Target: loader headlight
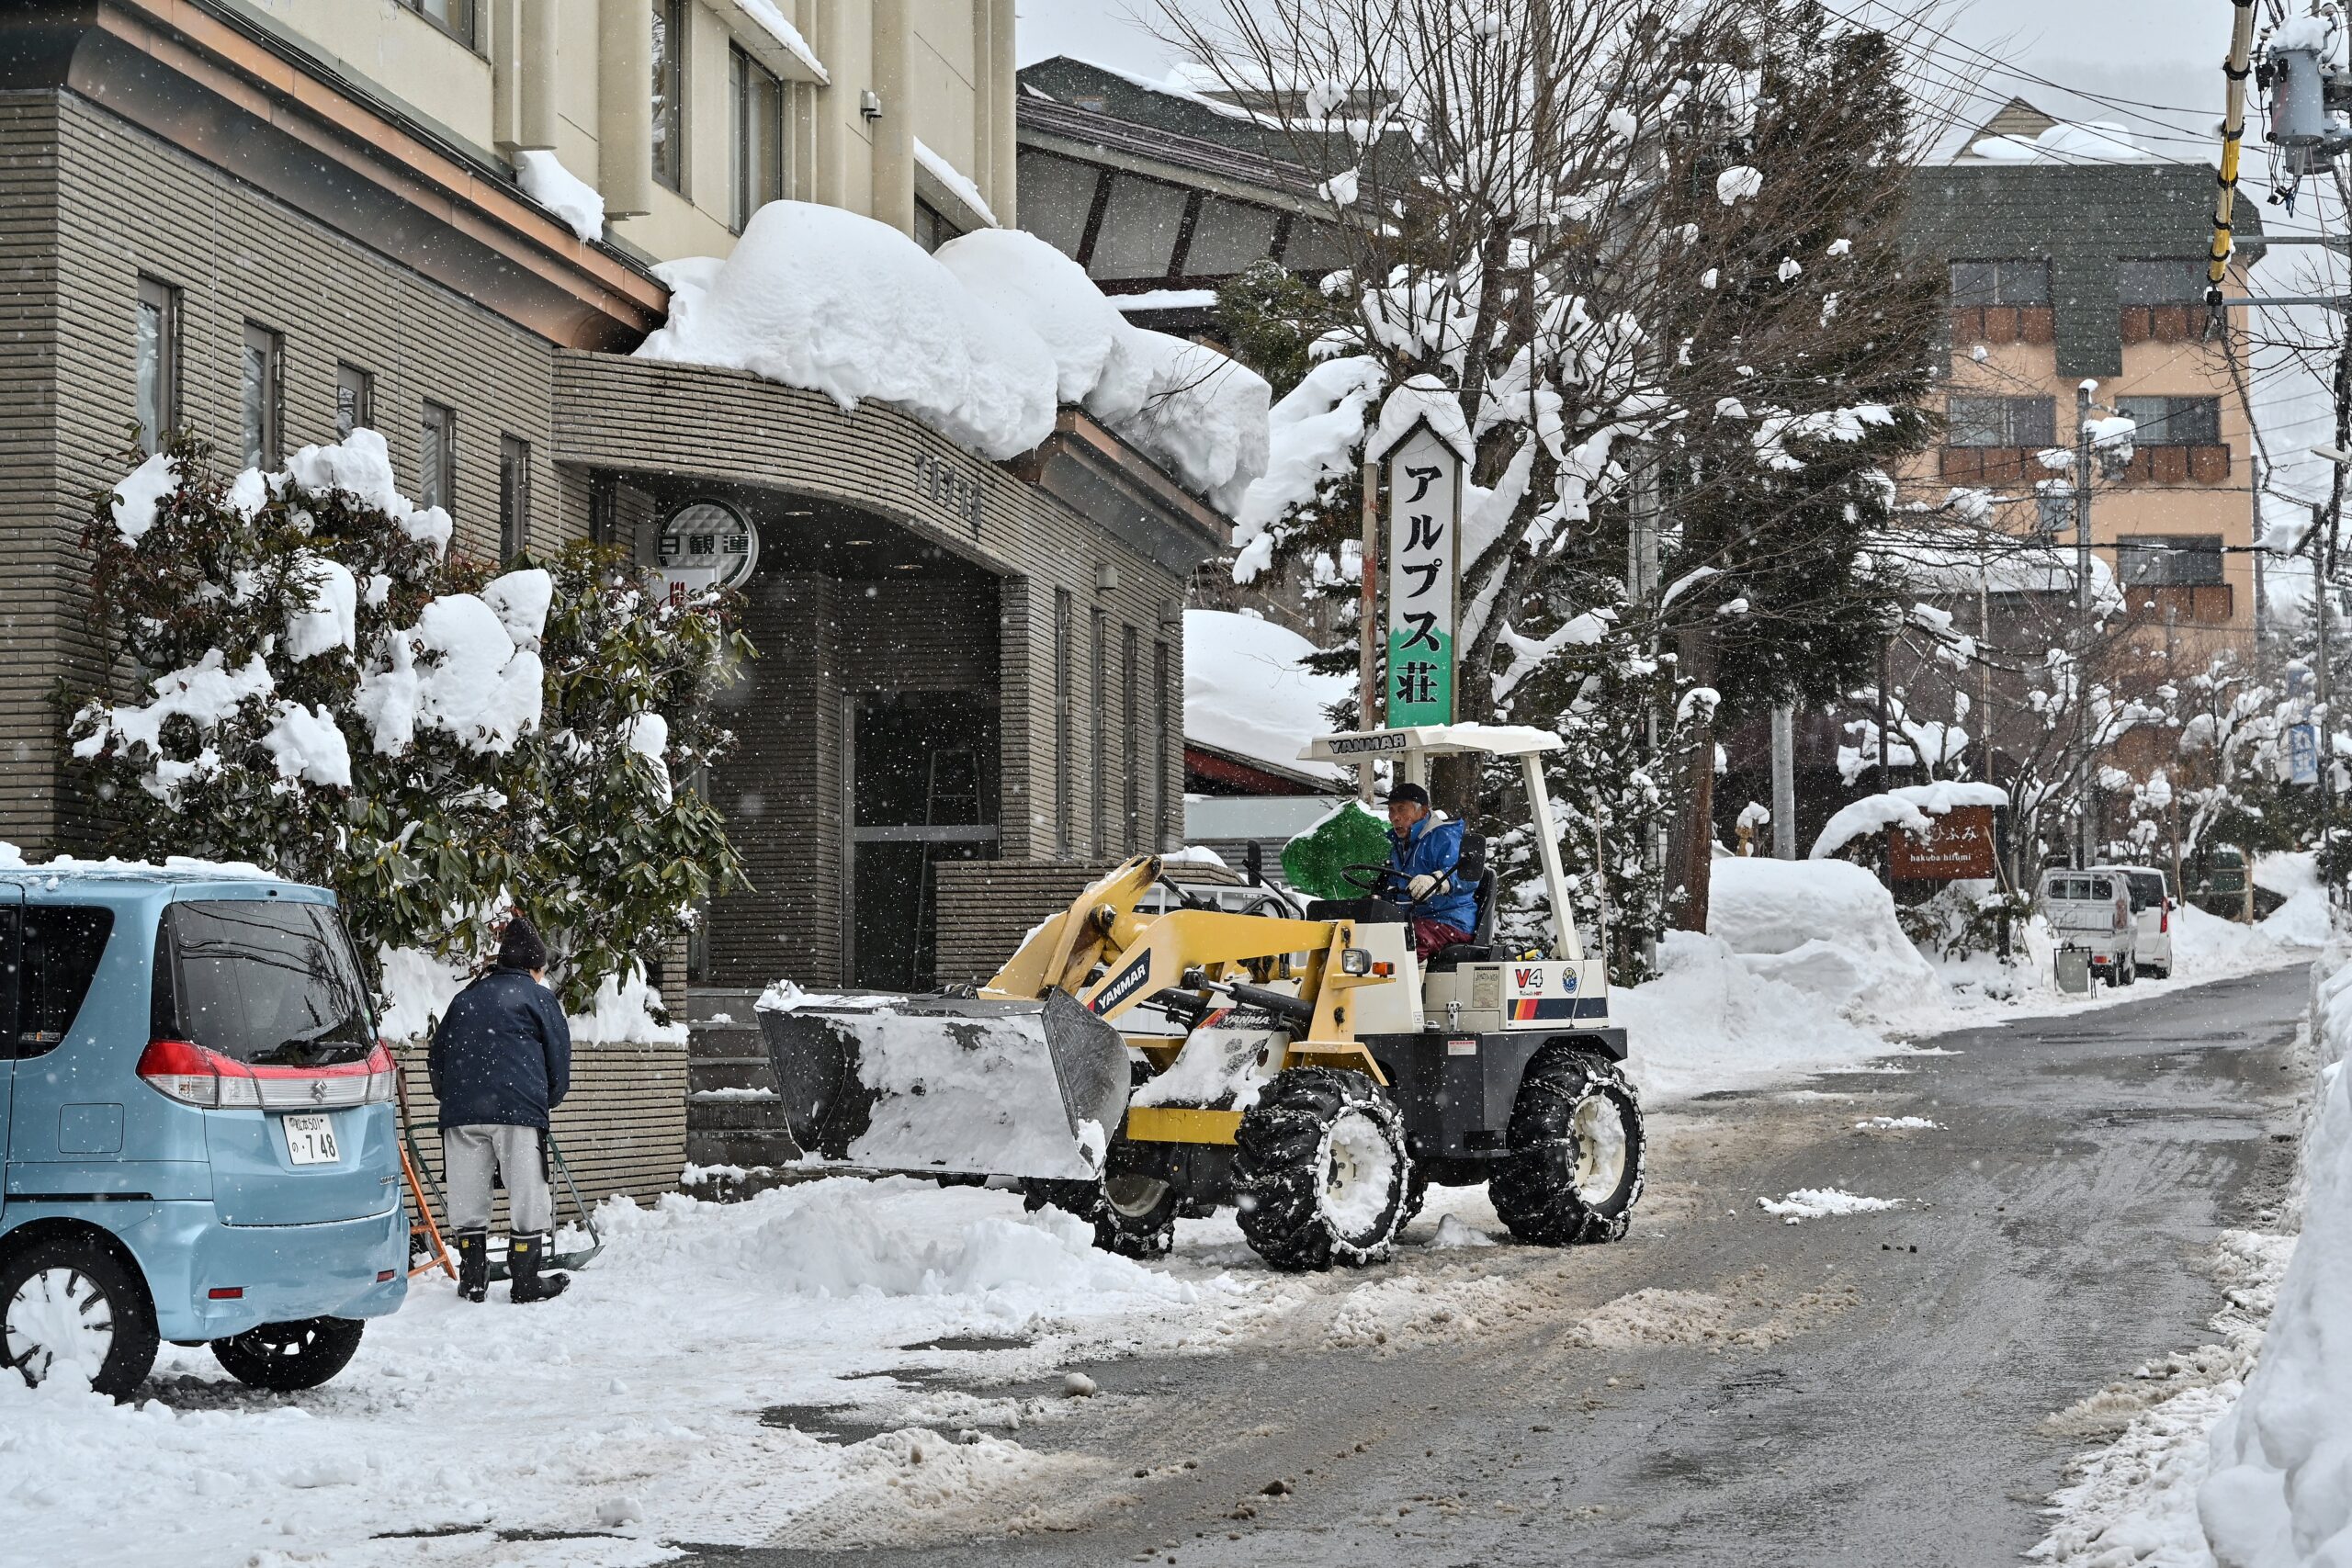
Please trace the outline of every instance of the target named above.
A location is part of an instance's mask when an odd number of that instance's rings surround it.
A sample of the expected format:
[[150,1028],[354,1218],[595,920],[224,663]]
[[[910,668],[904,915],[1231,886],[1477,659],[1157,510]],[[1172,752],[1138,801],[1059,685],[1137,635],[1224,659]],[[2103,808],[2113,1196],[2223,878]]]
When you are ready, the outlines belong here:
[[1373,958],[1368,950],[1351,947],[1341,950],[1340,967],[1342,974],[1351,976],[1364,976],[1373,973]]

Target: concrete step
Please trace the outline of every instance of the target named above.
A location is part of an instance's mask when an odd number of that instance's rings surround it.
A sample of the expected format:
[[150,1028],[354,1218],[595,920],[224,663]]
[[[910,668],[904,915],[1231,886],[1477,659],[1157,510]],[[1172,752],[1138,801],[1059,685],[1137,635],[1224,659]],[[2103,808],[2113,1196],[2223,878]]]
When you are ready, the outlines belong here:
[[756,1002],[762,992],[756,989],[724,989],[695,987],[689,989],[687,1000],[687,1019],[690,1024],[698,1026],[720,1018],[729,1020],[736,1025],[756,1027]]
[[685,1155],[689,1164],[699,1166],[729,1166],[752,1170],[783,1168],[800,1158],[802,1153],[787,1131],[780,1127],[772,1129],[735,1130],[689,1130]]
[[688,1088],[690,1092],[743,1089],[775,1090],[777,1087],[770,1062],[765,1056],[738,1058],[697,1058],[689,1060]]
[[780,1100],[699,1100],[689,1096],[687,1102],[687,1125],[690,1134],[695,1131],[716,1131],[719,1132],[782,1130],[787,1126]]
[[721,1059],[765,1056],[767,1050],[764,1035],[755,1027],[696,1025],[691,1029],[689,1036],[689,1057]]

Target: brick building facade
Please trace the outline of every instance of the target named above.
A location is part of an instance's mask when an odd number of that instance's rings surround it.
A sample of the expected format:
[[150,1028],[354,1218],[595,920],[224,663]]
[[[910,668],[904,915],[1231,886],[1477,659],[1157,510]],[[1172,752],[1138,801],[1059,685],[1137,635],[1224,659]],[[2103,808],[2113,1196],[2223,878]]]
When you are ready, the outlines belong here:
[[[806,985],[921,983],[938,936],[931,866],[944,857],[1082,863],[1169,841],[1181,812],[1181,604],[1188,574],[1220,539],[1217,515],[1117,438],[1069,410],[1043,446],[1012,464],[988,463],[886,406],[856,410],[742,374],[628,357],[668,309],[659,262],[728,249],[751,201],[787,196],[846,205],[931,243],[1014,209],[1010,0],[786,0],[784,33],[732,0],[90,0],[11,6],[0,27],[0,541],[17,588],[0,607],[0,728],[14,765],[0,784],[0,835],[37,853],[84,847],[92,820],[62,753],[57,681],[100,679],[80,535],[90,494],[123,473],[145,408],[211,441],[231,468],[257,435],[270,458],[361,423],[382,431],[403,487],[452,511],[456,549],[482,560],[593,536],[651,557],[663,523],[687,505],[722,504],[759,533],[746,628],[764,655],[729,698],[741,749],[705,784],[748,856],[753,889],[711,909],[707,941],[664,965],[664,991],[683,1010],[690,983],[729,998],[786,975]],[[658,1191],[674,1184],[684,1142],[685,1050],[629,1047],[582,1064],[583,1095],[563,1112],[574,1164],[598,1190]],[[516,157],[547,146],[605,192],[612,221],[590,242],[518,188]]]

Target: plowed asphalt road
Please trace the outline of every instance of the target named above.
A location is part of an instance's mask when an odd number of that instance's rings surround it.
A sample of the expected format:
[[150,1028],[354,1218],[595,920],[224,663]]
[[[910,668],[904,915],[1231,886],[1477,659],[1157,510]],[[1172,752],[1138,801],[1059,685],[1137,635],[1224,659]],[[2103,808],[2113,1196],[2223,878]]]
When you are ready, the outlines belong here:
[[[1105,1393],[1072,1419],[1023,1431],[1024,1444],[1089,1456],[1050,1504],[1073,1529],[971,1536],[857,1552],[727,1549],[691,1561],[742,1568],[854,1562],[876,1568],[1006,1568],[1152,1560],[1210,1565],[1567,1563],[1969,1565],[2013,1562],[2043,1534],[2042,1506],[2083,1438],[2051,1435],[2043,1420],[2155,1356],[2203,1341],[2221,1292],[2207,1270],[2216,1234],[2274,1203],[2292,1166],[2293,1041],[2310,987],[2300,966],[2053,1019],[1946,1036],[1901,1068],[1818,1079],[1804,1092],[1724,1096],[1654,1120],[1650,1193],[1626,1242],[1572,1252],[1409,1249],[1380,1272],[1334,1276],[1325,1310],[1296,1314],[1234,1354],[1089,1365]],[[1901,1209],[1783,1224],[1756,1200],[1823,1186],[1904,1201]],[[1861,1117],[1929,1117],[1935,1130],[1860,1133]]]

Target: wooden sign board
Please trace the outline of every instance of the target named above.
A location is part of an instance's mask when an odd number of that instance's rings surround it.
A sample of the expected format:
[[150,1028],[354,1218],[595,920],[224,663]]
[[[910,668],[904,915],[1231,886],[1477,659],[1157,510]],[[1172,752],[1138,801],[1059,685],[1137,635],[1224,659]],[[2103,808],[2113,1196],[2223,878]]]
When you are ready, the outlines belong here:
[[1996,874],[1994,807],[1957,807],[1945,815],[1932,819],[1929,831],[1919,835],[1897,827],[1889,829],[1889,875],[1895,879],[1942,881],[1993,878]]

